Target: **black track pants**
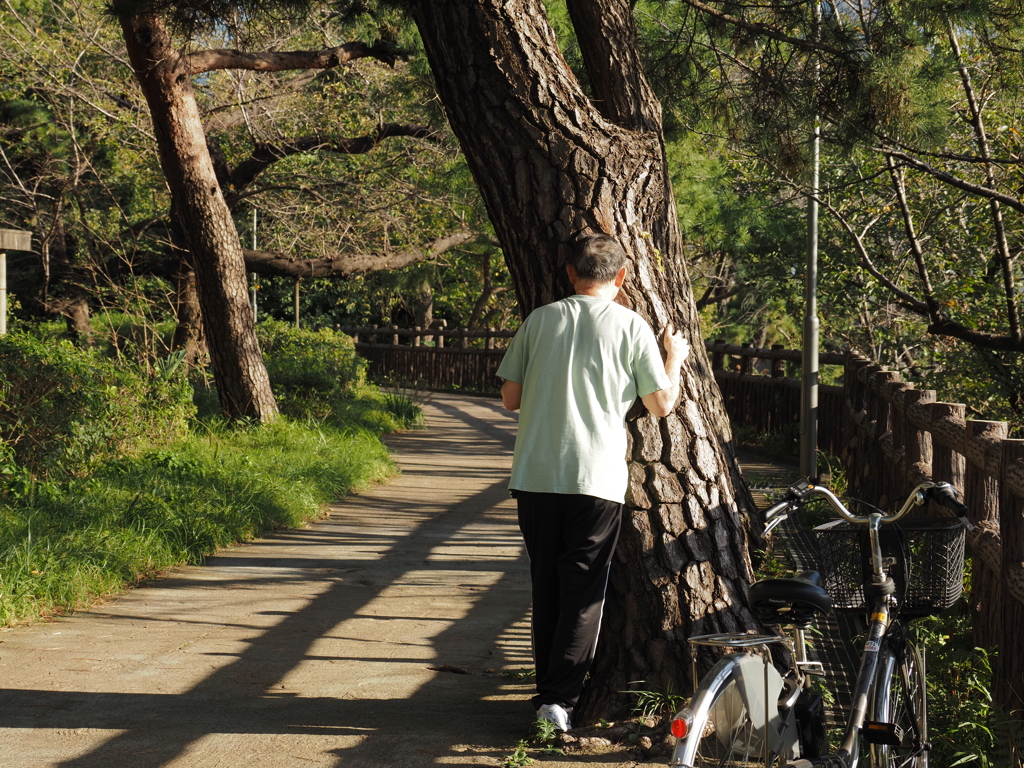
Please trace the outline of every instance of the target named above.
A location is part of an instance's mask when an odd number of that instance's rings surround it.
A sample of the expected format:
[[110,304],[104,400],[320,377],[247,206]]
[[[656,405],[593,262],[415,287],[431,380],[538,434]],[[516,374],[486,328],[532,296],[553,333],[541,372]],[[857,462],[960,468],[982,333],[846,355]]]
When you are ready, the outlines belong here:
[[533,603],[532,631],[538,693],[534,698],[535,707],[555,702],[569,708],[574,706],[583,688],[585,678],[593,659],[599,632],[610,565],[619,532],[623,505],[591,496],[516,491],[519,524],[530,559]]

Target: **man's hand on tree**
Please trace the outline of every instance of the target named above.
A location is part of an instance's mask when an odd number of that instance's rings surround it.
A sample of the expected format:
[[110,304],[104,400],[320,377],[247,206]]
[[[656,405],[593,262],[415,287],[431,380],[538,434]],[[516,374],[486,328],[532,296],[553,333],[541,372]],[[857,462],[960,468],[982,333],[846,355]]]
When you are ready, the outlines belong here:
[[675,331],[673,324],[669,323],[664,329],[662,337],[662,345],[666,355],[666,369],[670,363],[681,365],[686,359],[690,352],[690,342],[683,336],[682,331]]

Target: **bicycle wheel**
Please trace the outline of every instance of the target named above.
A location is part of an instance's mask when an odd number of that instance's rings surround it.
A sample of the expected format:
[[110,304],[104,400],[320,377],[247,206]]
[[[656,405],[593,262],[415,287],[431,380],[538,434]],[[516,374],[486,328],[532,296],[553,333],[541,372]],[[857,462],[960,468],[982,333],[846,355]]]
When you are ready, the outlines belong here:
[[[782,679],[774,668],[755,656],[737,656],[724,658],[703,680],[689,707],[676,717],[687,719],[686,735],[678,740],[671,765],[690,768],[770,768],[781,763],[775,753],[785,739],[779,735],[778,695],[782,688]],[[767,731],[772,748],[765,752],[765,735]],[[769,710],[764,707],[765,700],[772,702]],[[764,694],[766,676],[768,699]]]
[[874,708],[873,719],[878,722],[895,724],[902,734],[902,743],[898,745],[871,744],[872,768],[928,768],[926,683],[923,657],[915,645],[901,639],[890,642],[881,654],[874,689]]

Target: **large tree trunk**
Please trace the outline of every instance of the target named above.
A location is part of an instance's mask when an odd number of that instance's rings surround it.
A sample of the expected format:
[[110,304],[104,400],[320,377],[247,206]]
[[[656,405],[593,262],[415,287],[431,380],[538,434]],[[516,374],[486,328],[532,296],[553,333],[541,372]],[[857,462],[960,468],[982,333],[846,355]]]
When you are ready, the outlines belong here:
[[615,713],[631,680],[677,691],[690,674],[686,638],[692,634],[740,630],[757,625],[743,597],[750,577],[745,510],[751,508],[738,474],[727,417],[704,352],[666,167],[658,106],[639,65],[629,0],[584,0],[569,3],[592,82],[602,83],[600,109],[591,103],[563,59],[541,0],[421,0],[411,3],[448,116],[479,185],[508,262],[523,313],[566,295],[570,288],[561,265],[575,235],[585,229],[618,236],[632,258],[624,301],[659,330],[670,321],[683,330],[693,344],[693,355],[684,369],[682,398],[676,413],[661,421],[647,414],[631,423],[631,487],[592,681],[573,719],[580,724]]
[[163,171],[172,194],[172,206],[191,252],[210,360],[222,407],[229,419],[247,418],[265,422],[273,419],[278,413],[253,327],[253,316],[248,300],[244,260],[238,234],[215,175],[191,81],[189,64],[174,47],[161,18],[155,13],[119,16],[131,64],[150,108]]

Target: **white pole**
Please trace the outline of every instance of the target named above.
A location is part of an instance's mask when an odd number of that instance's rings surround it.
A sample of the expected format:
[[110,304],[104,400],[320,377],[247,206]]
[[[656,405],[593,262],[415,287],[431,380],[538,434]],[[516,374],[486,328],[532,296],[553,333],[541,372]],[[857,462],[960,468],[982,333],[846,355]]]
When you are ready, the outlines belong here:
[[0,252],[0,335],[5,335],[7,332],[7,283],[6,252]]
[[[810,192],[808,196],[808,233],[805,286],[805,312],[802,345],[801,428],[800,459],[800,472],[804,477],[817,478],[817,441],[819,362],[819,321],[817,309],[818,206],[820,150],[820,122],[815,108],[811,141],[811,169]],[[813,34],[817,40],[820,21],[820,5],[815,1],[813,8]],[[815,80],[820,73],[820,59],[815,64]]]
[[[256,278],[255,272],[250,274],[251,294],[251,301],[254,325],[257,320],[257,301]],[[253,211],[252,242],[253,251],[257,251],[257,210],[254,206]]]

